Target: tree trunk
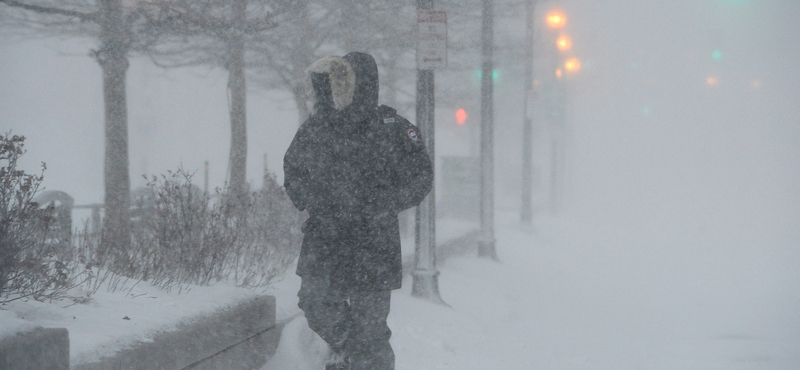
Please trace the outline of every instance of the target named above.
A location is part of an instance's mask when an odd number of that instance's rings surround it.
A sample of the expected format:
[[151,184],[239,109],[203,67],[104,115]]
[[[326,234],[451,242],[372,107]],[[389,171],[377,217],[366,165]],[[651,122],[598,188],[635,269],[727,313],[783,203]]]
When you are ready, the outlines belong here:
[[[246,189],[247,136],[246,131],[246,84],[244,67],[244,40],[238,29],[230,43],[230,57],[228,65],[229,77],[228,85],[230,101],[231,137],[229,164],[230,175],[229,180],[229,189],[233,195],[242,194]],[[236,24],[243,25],[246,17],[246,0],[237,0],[234,4],[234,19]]]
[[129,64],[126,45],[121,0],[103,0],[101,4],[102,24],[101,47],[96,56],[103,72],[103,88],[105,112],[105,160],[104,167],[105,203],[105,214],[102,243],[105,251],[119,252],[128,250],[130,246],[129,212],[130,190],[128,147],[128,130],[126,98],[126,75]]

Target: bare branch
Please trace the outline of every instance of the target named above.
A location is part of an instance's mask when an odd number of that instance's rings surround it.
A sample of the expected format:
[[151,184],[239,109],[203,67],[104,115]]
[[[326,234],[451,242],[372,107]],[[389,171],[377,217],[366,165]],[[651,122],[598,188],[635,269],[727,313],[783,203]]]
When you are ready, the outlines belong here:
[[6,4],[8,6],[27,10],[42,14],[60,15],[77,18],[83,22],[97,22],[98,18],[98,13],[86,13],[65,9],[27,4],[19,1],[11,0],[0,0],[0,3]]

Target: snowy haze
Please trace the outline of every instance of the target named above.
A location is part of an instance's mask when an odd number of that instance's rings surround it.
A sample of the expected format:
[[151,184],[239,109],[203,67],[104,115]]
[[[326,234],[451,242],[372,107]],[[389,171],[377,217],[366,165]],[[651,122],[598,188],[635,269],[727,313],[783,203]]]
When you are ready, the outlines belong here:
[[[634,320],[619,319],[632,331],[646,331],[657,317],[692,316],[691,302],[699,302],[696,310],[721,330],[708,336],[791,338],[797,346],[800,329],[800,88],[800,3],[788,0],[685,0],[663,1],[613,0],[567,0],[560,5],[567,14],[574,53],[582,59],[582,72],[570,81],[570,118],[563,208],[554,220],[537,224],[540,233],[566,244],[564,254],[552,249],[543,255],[504,252],[503,248],[528,248],[524,242],[497,245],[501,261],[504,255],[546,257],[568,273],[580,267],[601,291],[589,293],[614,297],[625,288],[648,298],[652,316],[626,310]],[[0,131],[28,136],[25,169],[34,170],[37,163],[46,161],[45,187],[69,192],[79,204],[103,202],[103,115],[100,68],[86,53],[95,45],[84,41],[49,40],[0,41]],[[226,175],[230,131],[226,94],[227,75],[220,69],[160,70],[143,58],[132,58],[128,80],[131,187],[142,186],[141,173],[160,174],[179,165],[198,172],[195,181],[201,187],[203,161],[210,161],[210,187],[222,186]],[[260,186],[263,155],[267,155],[269,168],[282,178],[282,157],[298,125],[290,93],[265,92],[249,81],[248,110],[248,180]],[[496,198],[499,211],[512,214],[519,209],[522,76],[500,80],[496,89]],[[534,152],[537,178],[534,197],[541,218],[548,217],[548,129],[537,126]],[[451,123],[453,107],[439,105],[437,113],[437,155],[463,154],[463,137]],[[661,312],[677,298],[685,312]],[[532,294],[540,293],[546,283],[531,283]],[[587,299],[579,302],[585,308],[598,302]],[[685,325],[701,325],[696,317]],[[539,12],[552,4],[541,1]],[[579,324],[566,330],[582,331]],[[495,22],[500,27],[515,22]],[[478,120],[477,109],[469,117]]]

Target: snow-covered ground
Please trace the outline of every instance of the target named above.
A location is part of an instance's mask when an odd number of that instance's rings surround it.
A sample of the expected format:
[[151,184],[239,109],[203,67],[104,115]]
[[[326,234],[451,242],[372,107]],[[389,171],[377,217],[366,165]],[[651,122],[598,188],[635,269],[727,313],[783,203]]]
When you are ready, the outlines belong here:
[[111,355],[123,348],[142,342],[151,341],[155,334],[173,329],[179,324],[200,316],[231,306],[240,301],[256,295],[255,291],[233,287],[223,284],[207,287],[192,286],[188,292],[166,292],[142,282],[130,282],[125,288],[110,292],[102,287],[88,304],[75,304],[68,300],[43,303],[30,300],[18,300],[0,307],[0,338],[6,337],[38,327],[68,328],[70,343],[70,361],[72,365],[94,362],[105,356]]
[[[449,307],[411,297],[409,276],[402,289],[394,292],[389,322],[398,370],[435,369],[734,369],[794,370],[800,368],[800,249],[793,243],[743,237],[752,233],[730,230],[728,236],[704,229],[689,230],[662,224],[603,222],[566,215],[537,217],[535,230],[521,227],[513,213],[499,212],[496,224],[498,262],[467,255],[452,257],[440,264],[440,292]],[[166,293],[141,283],[132,289],[111,294],[101,289],[92,303],[67,306],[70,302],[55,303],[15,302],[0,309],[0,334],[37,326],[69,328],[72,364],[90,361],[165,330],[191,317],[227,306],[259,292],[219,285],[212,287],[193,287],[189,294]],[[278,352],[265,370],[320,370],[326,347],[299,315],[285,327]],[[278,298],[278,320],[287,319],[299,314],[296,295],[300,281],[291,272],[268,292]],[[441,220],[437,225],[441,238],[470,230],[470,224]],[[412,239],[404,239],[404,254],[413,253]]]
[[[626,227],[583,220],[574,217],[538,218],[535,231],[520,227],[513,213],[498,214],[497,247],[500,263],[469,255],[451,258],[440,265],[440,291],[450,308],[411,297],[409,277],[401,290],[394,292],[389,322],[398,370],[429,369],[770,369],[800,369],[800,253],[796,246],[765,243],[753,244],[747,239],[726,238],[704,230],[682,233],[670,227]],[[300,317],[287,326],[277,354],[265,369],[319,370],[325,347]],[[296,289],[298,282],[293,276],[282,283],[290,290]],[[284,306],[285,314],[293,309]]]

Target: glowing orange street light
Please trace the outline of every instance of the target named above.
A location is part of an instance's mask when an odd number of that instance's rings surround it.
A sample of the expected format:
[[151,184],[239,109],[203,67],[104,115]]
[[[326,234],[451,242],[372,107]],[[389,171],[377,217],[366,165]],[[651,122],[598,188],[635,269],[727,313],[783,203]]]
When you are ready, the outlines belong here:
[[468,118],[468,116],[466,112],[463,108],[461,108],[456,111],[455,115],[456,119],[456,123],[460,126],[464,124],[466,119]]
[[718,80],[714,77],[708,77],[706,81],[709,86],[713,86],[718,84]]
[[580,66],[580,61],[576,58],[571,58],[564,62],[564,69],[568,72],[576,72],[580,70],[581,64]]
[[567,51],[571,49],[572,43],[571,39],[569,36],[565,35],[561,35],[556,41],[557,48],[561,51]]
[[562,69],[558,68],[560,69],[557,69],[555,75],[556,73],[557,78],[561,78],[563,74]]
[[566,23],[566,17],[561,11],[555,10],[547,14],[546,19],[547,25],[551,28],[556,29],[560,29],[564,27]]

